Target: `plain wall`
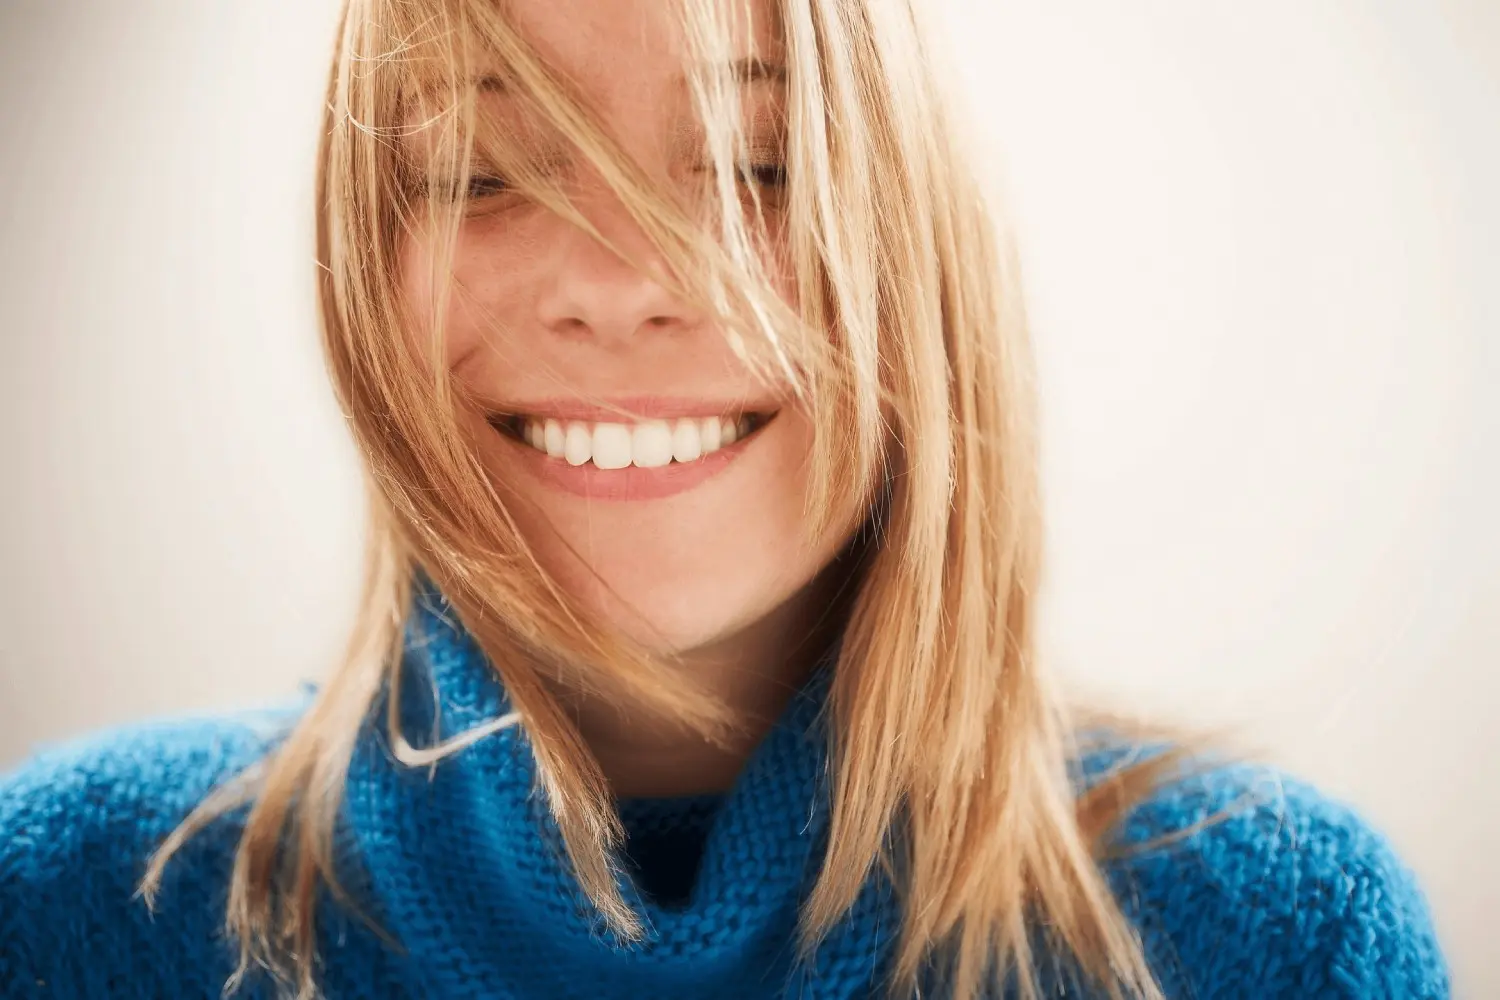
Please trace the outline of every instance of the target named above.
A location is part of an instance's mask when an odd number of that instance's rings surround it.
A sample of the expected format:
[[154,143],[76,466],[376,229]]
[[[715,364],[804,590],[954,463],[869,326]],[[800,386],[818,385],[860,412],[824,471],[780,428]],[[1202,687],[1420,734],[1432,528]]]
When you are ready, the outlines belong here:
[[[957,69],[969,85],[987,167],[1006,182],[1021,243],[1041,372],[1051,552],[1041,621],[1049,650],[1081,691],[1177,718],[1235,725],[1244,740],[1362,807],[1394,840],[1425,881],[1464,996],[1500,995],[1500,958],[1488,942],[1500,884],[1495,672],[1500,660],[1500,8],[1487,0],[1173,0],[948,0]],[[320,367],[314,313],[310,178],[335,12],[329,0],[219,4],[9,3],[0,14],[0,440],[0,766],[41,742],[119,721],[279,698],[335,658],[353,607],[362,520],[355,458]]]

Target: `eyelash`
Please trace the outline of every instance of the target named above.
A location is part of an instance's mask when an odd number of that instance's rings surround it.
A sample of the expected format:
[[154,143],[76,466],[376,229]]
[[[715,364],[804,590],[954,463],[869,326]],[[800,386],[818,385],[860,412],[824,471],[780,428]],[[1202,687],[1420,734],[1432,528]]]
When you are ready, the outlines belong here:
[[[750,164],[747,169],[740,171],[740,179],[742,183],[751,184],[764,188],[784,188],[787,182],[787,169],[784,163]],[[509,183],[502,178],[476,174],[471,176],[468,188],[468,199],[477,200],[506,193],[511,190]]]
[[477,199],[504,193],[510,191],[510,186],[508,182],[501,178],[485,175],[475,175],[471,176],[468,188],[468,198]]
[[758,187],[773,188],[784,188],[787,182],[787,169],[785,163],[765,163],[763,164],[750,164],[747,171],[741,171],[741,178],[743,182],[750,183],[744,176],[747,172],[753,177],[753,181]]

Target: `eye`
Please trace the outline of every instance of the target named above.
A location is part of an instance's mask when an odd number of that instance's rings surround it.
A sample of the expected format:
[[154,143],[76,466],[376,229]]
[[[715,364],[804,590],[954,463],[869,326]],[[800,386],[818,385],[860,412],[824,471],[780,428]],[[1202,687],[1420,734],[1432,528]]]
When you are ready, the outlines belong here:
[[[735,167],[736,180],[739,184],[749,187],[768,189],[784,188],[787,183],[787,168],[784,162],[767,161],[763,162],[742,162]],[[715,171],[710,164],[695,168],[695,172],[704,175],[710,175]]]
[[739,174],[742,182],[760,187],[773,188],[781,188],[785,186],[787,181],[786,165],[782,163],[762,163],[758,164],[750,164],[740,169]]
[[511,190],[509,183],[502,178],[494,176],[476,174],[471,176],[467,190],[467,197],[476,200],[504,193]]
[[[511,192],[513,187],[502,177],[475,173],[470,176],[466,189],[462,189],[462,200],[471,201],[479,201]],[[418,189],[423,197],[431,198],[447,202],[461,201],[461,191],[456,177],[444,180],[431,180],[419,183]]]

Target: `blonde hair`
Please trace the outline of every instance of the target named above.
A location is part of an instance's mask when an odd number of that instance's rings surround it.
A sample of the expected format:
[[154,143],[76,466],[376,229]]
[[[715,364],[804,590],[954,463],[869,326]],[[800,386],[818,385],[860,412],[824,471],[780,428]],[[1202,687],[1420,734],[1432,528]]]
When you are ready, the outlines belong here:
[[[553,686],[601,693],[721,740],[739,724],[707,690],[581,615],[531,556],[507,510],[504,486],[487,475],[455,422],[460,395],[422,359],[440,342],[445,289],[433,305],[433,343],[413,347],[414,316],[397,291],[401,240],[416,225],[452,237],[465,206],[433,196],[432,169],[409,154],[413,135],[427,141],[461,193],[477,161],[498,164],[521,192],[603,240],[513,134],[476,132],[471,75],[493,75],[607,181],[667,262],[674,291],[708,307],[756,369],[791,386],[816,420],[811,524],[821,531],[851,502],[867,508],[870,544],[859,566],[829,698],[831,810],[828,853],[801,916],[804,955],[841,917],[878,864],[897,876],[904,906],[891,992],[911,993],[935,966],[952,996],[966,1000],[1011,977],[1031,998],[1042,947],[1060,953],[1113,996],[1159,997],[1139,941],[1108,889],[1098,858],[1104,832],[1155,782],[1163,760],[1117,772],[1102,791],[1080,796],[1070,777],[1075,727],[1037,659],[1033,617],[1043,548],[1032,367],[1016,267],[972,167],[913,0],[777,0],[786,71],[787,194],[784,236],[799,290],[795,306],[781,300],[764,270],[768,212],[735,178],[744,147],[737,94],[722,68],[749,10],[713,0],[680,0],[694,100],[710,160],[709,221],[625,156],[581,95],[526,43],[491,0],[345,0],[316,175],[320,305],[328,367],[367,466],[372,527],[361,608],[344,660],[279,747],[207,798],[156,852],[142,888],[150,898],[170,857],[194,834],[229,811],[248,805],[230,884],[227,919],[241,956],[231,987],[253,966],[268,969],[299,997],[314,995],[315,900],[324,886],[348,904],[334,878],[332,830],[355,743],[370,707],[398,684],[414,573],[430,575],[499,673],[536,756],[539,777],[579,882],[615,929],[629,938],[641,930],[612,877],[622,833],[608,785]],[[403,738],[389,697],[391,742],[404,764],[427,764],[494,729],[464,734],[435,750],[417,750]]]

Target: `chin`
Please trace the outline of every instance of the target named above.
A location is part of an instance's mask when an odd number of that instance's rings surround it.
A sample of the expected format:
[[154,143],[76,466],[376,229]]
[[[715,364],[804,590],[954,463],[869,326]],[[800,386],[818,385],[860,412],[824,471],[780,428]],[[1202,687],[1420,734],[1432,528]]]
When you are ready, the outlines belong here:
[[647,595],[637,604],[628,606],[616,598],[588,600],[585,612],[657,655],[683,654],[717,645],[741,632],[775,608],[775,602],[752,600],[706,605],[702,598],[703,593],[712,593],[716,588],[707,585],[700,588],[674,588],[675,593]]

